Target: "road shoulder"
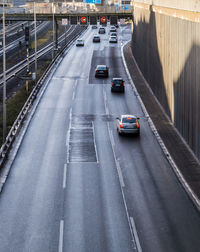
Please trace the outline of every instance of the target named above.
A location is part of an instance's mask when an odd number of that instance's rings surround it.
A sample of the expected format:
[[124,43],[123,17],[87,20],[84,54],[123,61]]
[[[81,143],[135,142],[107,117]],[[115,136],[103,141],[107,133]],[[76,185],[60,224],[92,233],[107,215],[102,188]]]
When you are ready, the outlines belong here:
[[123,52],[124,58],[128,71],[136,89],[139,97],[144,105],[146,111],[146,115],[149,116],[150,120],[155,128],[155,134],[161,146],[164,151],[167,158],[174,170],[180,181],[186,190],[198,209],[200,209],[200,164],[195,156],[184,140],[180,135],[172,123],[164,112],[161,106],[152,92],[148,84],[141,73],[133,56],[130,44],[130,42],[123,47]]

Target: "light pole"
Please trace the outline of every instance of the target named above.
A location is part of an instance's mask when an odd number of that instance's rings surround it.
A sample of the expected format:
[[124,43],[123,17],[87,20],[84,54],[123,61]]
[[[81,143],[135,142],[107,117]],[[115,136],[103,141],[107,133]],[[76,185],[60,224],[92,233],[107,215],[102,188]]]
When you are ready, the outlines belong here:
[[3,3],[3,143],[5,142],[6,138],[6,52],[5,35],[5,14],[4,1]]
[[55,24],[54,15],[54,0],[52,4],[53,20],[53,47],[52,58],[54,58],[54,50],[55,48],[54,49],[55,39],[55,29],[54,24],[55,26],[54,22]]
[[35,2],[34,3],[34,21],[35,35],[35,81],[36,83],[37,75],[37,28],[36,21],[37,23],[36,19],[36,15]]

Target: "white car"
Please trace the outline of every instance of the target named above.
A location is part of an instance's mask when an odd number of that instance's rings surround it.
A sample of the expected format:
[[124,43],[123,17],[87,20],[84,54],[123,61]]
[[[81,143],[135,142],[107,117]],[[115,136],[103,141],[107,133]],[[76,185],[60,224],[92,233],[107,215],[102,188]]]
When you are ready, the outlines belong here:
[[82,39],[78,39],[76,42],[76,46],[84,46],[84,40]]
[[117,43],[117,37],[115,36],[110,36],[109,41],[109,43]]

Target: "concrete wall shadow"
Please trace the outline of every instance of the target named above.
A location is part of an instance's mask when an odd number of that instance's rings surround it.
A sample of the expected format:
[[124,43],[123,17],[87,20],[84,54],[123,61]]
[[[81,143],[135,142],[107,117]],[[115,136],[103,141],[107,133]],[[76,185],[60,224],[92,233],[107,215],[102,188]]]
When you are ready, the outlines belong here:
[[200,95],[200,73],[199,68],[200,50],[200,46],[193,44],[185,63],[181,73],[178,79],[174,84],[174,119],[175,117],[174,123],[176,127],[187,142],[198,158],[200,158],[200,119],[199,115]]
[[142,20],[137,23],[137,25],[134,25],[134,29],[132,41],[132,46],[133,54],[142,73],[145,78],[149,84],[153,92],[163,107],[168,116],[171,118],[171,114],[167,96],[163,75],[163,70],[158,50],[158,45],[157,41],[155,13],[151,11],[149,22]]

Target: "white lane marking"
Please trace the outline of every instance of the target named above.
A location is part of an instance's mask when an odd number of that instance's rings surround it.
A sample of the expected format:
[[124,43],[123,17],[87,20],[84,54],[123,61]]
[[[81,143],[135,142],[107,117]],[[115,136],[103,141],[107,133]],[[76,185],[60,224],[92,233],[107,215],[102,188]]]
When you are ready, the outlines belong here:
[[111,141],[113,145],[114,147],[115,145],[113,134],[111,129],[110,131],[110,135]]
[[[116,157],[116,155],[114,149],[114,139],[112,133],[110,129],[109,122],[107,122],[107,124],[109,135],[112,148],[114,158],[117,170],[118,175],[119,177],[120,183],[122,188],[126,186],[125,185],[121,169],[120,165]],[[111,136],[112,134],[112,138]]]
[[72,100],[74,101],[75,97],[75,89],[73,92]]
[[72,119],[72,108],[70,109],[69,122],[69,127],[67,133],[66,140],[67,154],[67,163],[69,163],[69,143],[70,139],[71,125],[72,121],[71,123]]
[[97,148],[96,144],[95,135],[94,122],[92,121],[93,135],[93,139],[95,150],[97,163],[99,163],[98,155],[97,152]]
[[[109,110],[107,104],[107,98],[104,86],[103,87],[103,91],[104,103],[106,115],[110,114],[109,113]],[[104,83],[104,82],[103,81],[103,83]]]
[[132,238],[132,240],[135,246],[135,239],[132,226],[129,214],[127,205],[123,189],[125,186],[122,173],[121,168],[118,161],[117,162],[116,156],[114,150],[114,146],[112,140],[110,126],[109,127],[109,122],[107,122],[108,132],[109,130],[109,135],[111,143],[113,153],[116,166],[119,179],[121,192],[122,194],[123,201],[125,209],[126,214],[129,227]]
[[133,231],[136,244],[137,248],[137,250],[138,252],[142,252],[142,249],[140,244],[138,235],[135,224],[133,217],[130,217],[130,220]]
[[64,168],[63,179],[63,190],[66,186],[66,182],[67,168],[67,164],[64,164]]
[[76,80],[74,85],[73,88],[74,90],[73,91],[72,100],[76,99],[75,98],[76,91],[77,85],[78,80]]
[[61,220],[60,222],[60,226],[59,239],[59,243],[58,252],[63,252],[63,240],[64,226],[64,220]]

